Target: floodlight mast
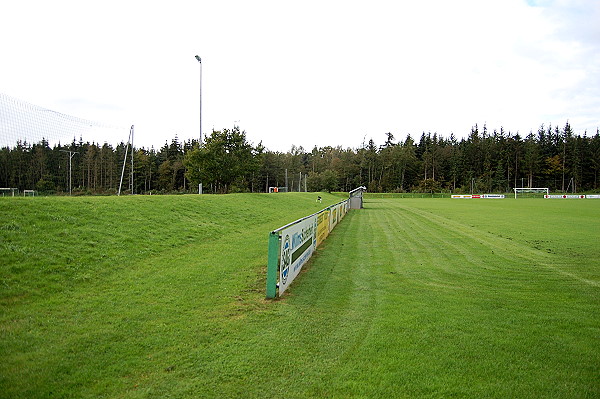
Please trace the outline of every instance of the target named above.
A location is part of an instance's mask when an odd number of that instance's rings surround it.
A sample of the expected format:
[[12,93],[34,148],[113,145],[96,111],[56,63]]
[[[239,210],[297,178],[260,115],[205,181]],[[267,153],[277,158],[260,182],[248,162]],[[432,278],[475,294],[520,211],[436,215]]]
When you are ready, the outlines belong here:
[[201,59],[198,55],[194,56],[199,63],[199,78],[200,76],[199,83],[199,125],[200,123],[199,132],[199,144],[202,145],[202,64]]

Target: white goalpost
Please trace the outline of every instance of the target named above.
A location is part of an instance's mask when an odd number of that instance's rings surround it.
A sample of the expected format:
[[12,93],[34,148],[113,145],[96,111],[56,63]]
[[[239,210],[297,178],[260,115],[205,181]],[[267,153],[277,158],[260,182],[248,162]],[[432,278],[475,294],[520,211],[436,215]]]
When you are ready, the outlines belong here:
[[522,188],[513,188],[515,195],[515,199],[517,199],[518,194],[521,193],[538,193],[546,195],[549,195],[549,188],[526,188],[520,187]]

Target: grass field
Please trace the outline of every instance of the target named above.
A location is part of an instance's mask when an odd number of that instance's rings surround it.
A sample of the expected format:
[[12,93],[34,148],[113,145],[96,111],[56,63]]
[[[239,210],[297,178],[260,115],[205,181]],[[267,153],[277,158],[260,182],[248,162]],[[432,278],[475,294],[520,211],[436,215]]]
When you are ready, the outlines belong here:
[[167,398],[227,397],[264,398],[515,397],[600,398],[600,200],[526,200],[368,199],[363,210],[351,211],[316,254],[314,259],[282,299],[270,301],[263,299],[268,231],[340,199],[324,194],[324,204],[314,204],[314,194],[0,199],[0,398]]

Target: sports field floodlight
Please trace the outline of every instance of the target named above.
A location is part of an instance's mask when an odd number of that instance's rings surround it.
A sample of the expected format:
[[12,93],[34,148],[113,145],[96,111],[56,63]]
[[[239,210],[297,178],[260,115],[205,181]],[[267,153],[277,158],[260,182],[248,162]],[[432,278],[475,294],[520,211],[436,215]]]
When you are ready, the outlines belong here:
[[199,117],[200,125],[199,144],[202,145],[202,92],[202,64],[201,59],[198,55],[194,56],[199,63],[200,70],[199,89]]

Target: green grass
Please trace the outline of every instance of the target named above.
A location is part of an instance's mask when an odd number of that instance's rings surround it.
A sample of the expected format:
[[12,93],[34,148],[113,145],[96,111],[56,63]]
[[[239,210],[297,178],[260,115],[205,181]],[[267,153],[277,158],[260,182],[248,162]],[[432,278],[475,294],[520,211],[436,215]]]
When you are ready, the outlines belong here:
[[349,212],[283,298],[272,302],[263,299],[268,231],[340,199],[324,194],[324,204],[315,204],[312,194],[96,198],[36,198],[0,200],[0,397],[15,398],[61,397],[162,398],[230,397],[341,398],[436,397],[518,397],[599,398],[600,332],[600,201],[523,200],[367,199],[364,210]]

